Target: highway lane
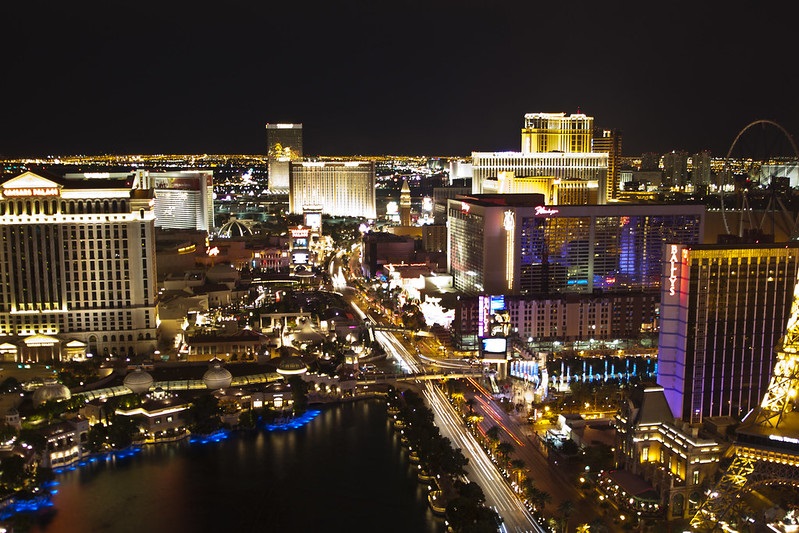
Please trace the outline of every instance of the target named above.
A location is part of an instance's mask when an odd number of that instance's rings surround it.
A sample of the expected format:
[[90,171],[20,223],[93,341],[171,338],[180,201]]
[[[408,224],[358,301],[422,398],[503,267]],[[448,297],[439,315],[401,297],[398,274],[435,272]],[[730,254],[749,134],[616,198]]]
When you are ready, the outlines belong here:
[[495,425],[501,428],[500,439],[511,443],[515,449],[511,456],[523,460],[527,465],[529,477],[533,479],[537,488],[552,495],[552,500],[547,506],[549,513],[555,511],[562,502],[568,500],[580,509],[580,523],[589,523],[598,518],[603,518],[602,513],[594,501],[584,495],[575,485],[576,480],[567,477],[566,469],[559,467],[557,461],[548,459],[541,450],[540,445],[530,429],[516,418],[507,414],[496,402],[490,392],[475,380],[468,379],[472,393],[466,395],[475,399],[473,406],[474,412],[483,417],[480,427],[483,433]]
[[[472,435],[465,426],[460,416],[452,406],[444,393],[433,383],[426,381],[418,384],[427,402],[434,414],[435,422],[443,435],[450,439],[454,447],[460,448],[469,461],[467,468],[469,478],[480,485],[486,497],[486,504],[495,509],[503,519],[503,531],[516,533],[544,531],[510,488],[502,476]],[[416,354],[407,349],[405,345],[391,332],[376,331],[375,335],[390,356],[394,357],[410,372],[418,372],[420,367]]]
[[464,425],[461,418],[439,387],[432,383],[426,381],[423,391],[424,396],[433,411],[436,424],[443,436],[449,438],[455,448],[460,448],[470,462],[466,468],[469,479],[481,486],[486,498],[486,504],[496,510],[503,519],[502,531],[515,533],[528,532],[541,533],[545,531],[535,520],[506,482],[474,437]]
[[[436,385],[426,381],[418,384],[434,414],[437,426],[469,460],[469,478],[480,485],[486,496],[486,503],[497,511],[503,519],[503,532],[535,532],[544,531],[521,502],[472,435],[464,425],[462,420],[443,393]],[[576,503],[580,497],[576,489],[564,480],[553,475],[551,466],[519,428],[512,430],[512,423],[504,412],[495,405],[489,393],[483,389],[486,394],[476,393],[481,399],[485,418],[505,427],[518,451],[517,455],[530,465],[539,488],[553,494],[553,502],[568,499]],[[375,339],[383,346],[388,356],[396,361],[405,373],[439,372],[443,369],[461,369],[470,365],[462,361],[444,361],[428,357],[414,349],[409,349],[407,345],[395,332],[374,330]],[[374,323],[378,322],[362,310],[357,303],[357,289],[347,287],[341,291],[350,297],[350,303],[360,318]],[[479,384],[471,380],[475,386]]]

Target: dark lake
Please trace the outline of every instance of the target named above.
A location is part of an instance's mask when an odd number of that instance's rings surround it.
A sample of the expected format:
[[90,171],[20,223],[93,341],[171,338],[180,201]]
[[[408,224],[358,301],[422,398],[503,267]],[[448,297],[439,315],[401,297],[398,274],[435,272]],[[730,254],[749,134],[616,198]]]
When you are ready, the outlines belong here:
[[383,400],[367,400],[353,403],[322,407],[318,415],[305,425],[296,429],[235,433],[217,442],[190,442],[146,447],[126,457],[105,457],[59,474],[52,508],[34,517],[17,515],[19,528],[36,532],[59,533],[106,532],[110,533],[241,532],[284,531],[411,532],[443,532],[443,520],[432,515],[426,500],[427,487],[417,481],[407,453],[387,421]]

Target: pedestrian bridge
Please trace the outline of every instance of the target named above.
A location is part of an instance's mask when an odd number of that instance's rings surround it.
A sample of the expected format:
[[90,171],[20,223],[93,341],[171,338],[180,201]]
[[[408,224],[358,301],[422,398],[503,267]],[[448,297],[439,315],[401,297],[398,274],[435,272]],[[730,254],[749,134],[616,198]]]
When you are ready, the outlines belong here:
[[[367,373],[356,383],[365,385],[396,382],[410,382],[420,380],[458,379],[482,376],[482,368],[464,368],[438,372],[396,373]],[[201,390],[209,390],[203,379],[193,379],[191,380],[178,380],[154,382],[151,388],[159,388],[170,391]],[[255,384],[267,384],[284,379],[280,374],[275,372],[235,377],[233,377],[230,387],[238,387]],[[113,387],[77,392],[72,397],[80,396],[87,401],[130,394],[131,390],[123,385]]]
[[438,380],[445,379],[457,379],[481,377],[484,374],[482,368],[464,368],[462,369],[453,369],[445,371],[433,372],[399,373],[364,373],[363,378],[357,380],[359,384],[375,384],[396,381]]

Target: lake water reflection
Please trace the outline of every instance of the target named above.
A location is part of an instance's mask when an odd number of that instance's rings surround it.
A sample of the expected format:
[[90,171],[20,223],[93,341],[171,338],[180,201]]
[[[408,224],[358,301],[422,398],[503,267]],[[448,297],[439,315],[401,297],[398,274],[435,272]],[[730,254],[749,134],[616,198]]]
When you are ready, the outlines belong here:
[[233,433],[228,439],[207,444],[187,443],[149,447],[128,457],[98,461],[59,475],[53,510],[33,523],[30,531],[53,533],[103,532],[114,533],[138,532],[157,533],[193,532],[330,531],[365,532],[369,531],[438,533],[444,530],[443,521],[432,514],[426,502],[426,486],[417,482],[406,451],[386,420],[385,403],[377,399],[326,407],[311,423],[297,429],[246,434]]

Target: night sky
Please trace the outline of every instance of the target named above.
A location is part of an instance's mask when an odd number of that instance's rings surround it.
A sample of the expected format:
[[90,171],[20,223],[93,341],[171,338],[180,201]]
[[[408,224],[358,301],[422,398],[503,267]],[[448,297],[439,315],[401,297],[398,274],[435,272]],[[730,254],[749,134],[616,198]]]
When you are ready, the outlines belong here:
[[623,130],[625,154],[707,149],[723,157],[739,130],[756,119],[775,120],[796,137],[799,132],[799,93],[795,18],[784,12],[789,2],[622,2],[618,1],[558,2],[467,0],[307,2],[303,0],[191,2],[179,9],[172,1],[43,2],[18,0],[0,6],[3,111],[0,156],[159,153],[265,153],[265,122],[303,122],[305,155],[469,155],[471,151],[518,150],[525,112],[582,112],[594,117],[596,126]]

